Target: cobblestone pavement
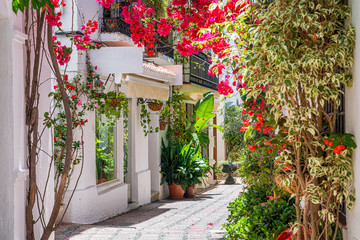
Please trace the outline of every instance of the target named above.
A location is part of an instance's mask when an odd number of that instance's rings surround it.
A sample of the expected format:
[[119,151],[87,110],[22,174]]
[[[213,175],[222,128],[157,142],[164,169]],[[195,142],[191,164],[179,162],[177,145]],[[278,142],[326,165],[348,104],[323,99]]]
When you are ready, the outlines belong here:
[[74,224],[61,226],[56,232],[56,240],[65,240],[68,238],[72,240],[123,240],[129,239],[144,240],[155,240],[153,239],[166,240],[209,239],[216,240],[221,239],[224,232],[221,225],[225,223],[228,214],[227,207],[228,203],[234,200],[242,189],[242,185],[223,185],[219,184],[199,194],[193,199],[189,199],[177,201],[173,200],[168,200],[158,201],[113,218],[91,225],[84,225]]

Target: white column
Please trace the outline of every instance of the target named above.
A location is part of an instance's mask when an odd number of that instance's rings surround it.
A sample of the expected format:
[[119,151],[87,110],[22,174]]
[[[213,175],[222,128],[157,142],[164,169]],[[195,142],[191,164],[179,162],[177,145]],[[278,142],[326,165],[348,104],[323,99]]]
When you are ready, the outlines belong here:
[[131,187],[132,201],[136,202],[140,205],[150,203],[151,199],[151,180],[149,167],[148,160],[148,137],[144,135],[143,129],[140,123],[140,113],[141,105],[137,103],[137,99],[133,98],[131,102],[130,115],[130,144],[131,152],[130,150],[131,170]]
[[[161,133],[159,132],[149,133],[149,139],[148,143],[149,147],[149,168],[151,172],[151,191],[154,192],[159,192],[160,190],[160,184],[161,178],[160,173],[160,169],[161,147]],[[151,122],[150,126],[154,129],[158,127],[159,127],[159,115],[152,111],[151,116]]]

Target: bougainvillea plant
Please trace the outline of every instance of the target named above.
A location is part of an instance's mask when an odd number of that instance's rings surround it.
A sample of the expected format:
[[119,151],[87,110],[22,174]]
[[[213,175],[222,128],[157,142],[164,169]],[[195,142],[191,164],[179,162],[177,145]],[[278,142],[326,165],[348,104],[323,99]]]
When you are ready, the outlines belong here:
[[[53,28],[61,32],[61,18],[63,10],[66,6],[65,1],[55,0],[12,0],[12,8],[15,13],[24,12],[24,33],[29,36],[25,42],[26,56],[25,87],[27,135],[28,143],[28,157],[27,164],[29,168],[29,181],[28,200],[26,210],[26,223],[27,239],[31,240],[35,238],[34,233],[34,225],[41,223],[43,231],[40,239],[48,239],[54,230],[55,221],[58,217],[61,204],[67,205],[72,197],[65,203],[64,198],[71,174],[75,166],[79,164],[83,155],[83,143],[82,128],[88,121],[85,116],[85,112],[96,110],[106,114],[120,116],[120,111],[127,111],[127,102],[123,94],[112,92],[99,94],[98,89],[106,89],[94,71],[95,67],[89,66],[87,77],[81,75],[69,76],[66,71],[74,46],[77,50],[82,51],[99,48],[100,46],[90,39],[90,34],[95,32],[98,27],[98,22],[91,20],[87,21],[81,28],[83,33],[71,37],[65,34],[70,40],[70,45],[64,45],[53,34]],[[54,203],[49,216],[45,216],[44,201],[48,180],[46,182],[45,189],[41,189],[37,184],[37,177],[39,157],[39,153],[45,153],[56,166]],[[42,119],[39,115],[39,100],[43,99],[39,92],[40,85],[44,82],[40,75],[45,54],[54,76],[54,89],[49,95],[52,100],[49,112],[44,113]],[[45,130],[41,128],[41,124],[53,130],[53,145],[52,152],[46,152],[41,145],[41,138]],[[96,0],[100,4],[108,9],[114,0]],[[32,212],[39,212],[39,218],[35,219]],[[81,173],[75,182],[75,190]],[[47,171],[50,179],[51,166]],[[37,206],[37,211],[33,208]]]
[[[277,155],[276,164],[285,173],[284,182],[287,186],[293,185],[296,189],[294,196],[297,210],[297,223],[292,226],[297,239],[327,239],[331,236],[335,238],[339,223],[339,208],[345,202],[350,209],[355,201],[351,188],[352,179],[351,166],[351,155],[356,145],[351,134],[335,133],[336,111],[340,103],[339,95],[343,93],[342,86],[351,87],[352,83],[351,69],[353,60],[352,56],[355,39],[354,27],[345,23],[351,13],[350,8],[340,1],[321,2],[304,0],[288,1],[259,1],[253,5],[246,1],[237,0],[224,2],[196,1],[183,1],[173,0],[167,12],[168,17],[159,25],[161,34],[168,31],[170,24],[174,26],[174,30],[179,33],[176,47],[179,53],[186,56],[211,49],[213,55],[210,74],[222,74],[226,66],[231,69],[236,79],[233,83],[245,98],[245,114],[249,115],[249,121],[244,122],[243,130],[250,136],[255,132],[265,132],[271,138],[262,145],[256,144],[248,146],[252,151],[261,146],[270,154]],[[251,103],[258,100],[260,95],[269,110],[265,113],[252,109]],[[219,84],[219,91],[226,96],[231,94],[229,78]],[[325,110],[325,104],[330,105],[333,110],[331,115]],[[128,16],[138,16],[136,11],[128,13]],[[274,136],[275,130],[283,132]],[[155,22],[150,18],[147,23]]]

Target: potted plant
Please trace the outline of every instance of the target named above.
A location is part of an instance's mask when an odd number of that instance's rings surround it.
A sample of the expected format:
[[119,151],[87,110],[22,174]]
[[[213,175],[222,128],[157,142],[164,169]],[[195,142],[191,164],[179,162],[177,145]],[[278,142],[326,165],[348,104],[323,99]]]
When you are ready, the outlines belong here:
[[181,154],[182,148],[180,144],[176,144],[170,141],[166,146],[163,140],[162,142],[161,165],[161,169],[160,173],[162,174],[161,184],[167,183],[169,187],[170,197],[172,199],[182,199],[184,194],[184,189],[186,188],[185,179],[185,166],[184,159]]
[[167,123],[170,113],[170,109],[169,105],[165,105],[161,111],[160,110],[159,122],[160,126],[160,130],[165,130]]
[[192,198],[195,196],[196,192],[196,186],[197,184],[201,184],[202,179],[207,176],[206,173],[210,172],[211,169],[213,169],[210,165],[209,167],[208,161],[204,158],[202,156],[199,150],[199,145],[195,148],[185,145],[183,149],[185,150],[184,153],[190,156],[186,159],[186,182],[187,186],[184,197],[188,198]]

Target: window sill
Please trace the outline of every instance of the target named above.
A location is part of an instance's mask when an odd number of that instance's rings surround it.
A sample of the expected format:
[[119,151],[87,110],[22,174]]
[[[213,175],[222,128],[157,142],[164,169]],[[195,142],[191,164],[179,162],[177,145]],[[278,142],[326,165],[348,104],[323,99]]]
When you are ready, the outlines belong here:
[[120,186],[125,185],[123,182],[118,179],[114,179],[116,180],[113,180],[99,184],[98,183],[97,188],[98,194],[102,194],[107,192],[111,190]]

